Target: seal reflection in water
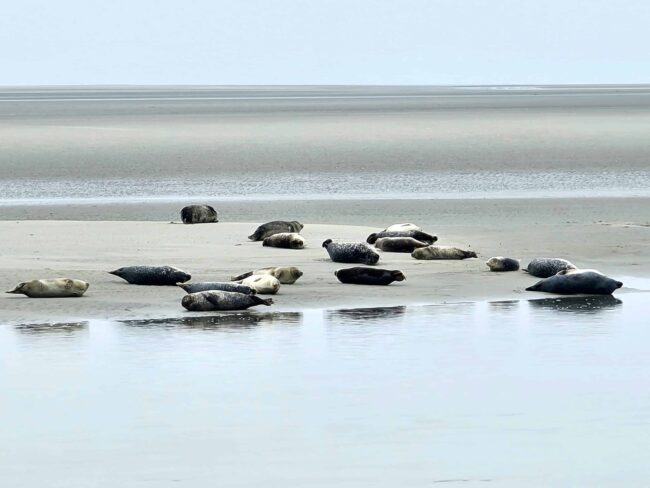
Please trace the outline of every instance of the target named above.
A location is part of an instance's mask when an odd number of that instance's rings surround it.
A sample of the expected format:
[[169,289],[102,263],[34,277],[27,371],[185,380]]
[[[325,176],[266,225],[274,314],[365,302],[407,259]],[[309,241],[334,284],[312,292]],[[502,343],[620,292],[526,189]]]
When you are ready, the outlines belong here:
[[184,207],[181,211],[181,216],[183,223],[188,224],[210,223],[214,223],[218,222],[218,216],[216,211],[212,206],[206,205],[192,205]]
[[615,280],[597,272],[591,271],[585,271],[583,272],[570,272],[560,273],[540,281],[530,287],[526,288],[527,291],[536,291],[566,295],[582,294],[591,295],[607,295],[611,294],[617,289],[622,287],[623,283]]
[[182,283],[191,279],[191,275],[177,268],[170,266],[131,266],[120,268],[109,273],[119,277],[131,284],[141,285],[174,286],[178,283]]
[[395,281],[402,281],[406,279],[402,271],[362,267],[353,267],[349,268],[336,270],[334,274],[341,283],[365,285],[388,285]]
[[35,280],[20,283],[13,289],[6,292],[12,294],[23,294],[31,298],[49,298],[72,297],[81,297],[89,287],[89,283],[81,280],[65,278],[60,278],[56,279],[47,279]]
[[260,241],[275,234],[284,233],[299,233],[303,228],[303,224],[297,221],[272,221],[261,225],[257,228],[253,234],[248,237],[249,240],[254,241]]
[[332,239],[328,239],[321,244],[327,251],[332,261],[346,263],[360,263],[369,265],[373,265],[377,263],[380,256],[365,243],[334,243]]
[[477,256],[476,252],[464,250],[449,246],[428,246],[413,250],[411,255],[413,258],[421,260],[460,260],[470,258],[476,258]]
[[241,293],[220,291],[213,290],[204,292],[192,293],[184,296],[181,301],[182,306],[190,311],[212,311],[243,310],[254,306],[261,305],[269,306],[273,303],[273,299],[263,299],[255,295],[246,295]]

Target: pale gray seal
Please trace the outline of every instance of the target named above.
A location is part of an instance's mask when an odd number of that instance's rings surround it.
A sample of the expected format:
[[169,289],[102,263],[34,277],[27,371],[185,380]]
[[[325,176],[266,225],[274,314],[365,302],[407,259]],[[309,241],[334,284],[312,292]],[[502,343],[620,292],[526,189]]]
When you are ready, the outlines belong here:
[[335,275],[340,282],[348,284],[373,285],[388,285],[395,281],[402,281],[406,279],[402,271],[363,267],[354,267],[336,270]]
[[89,283],[81,280],[65,278],[59,278],[57,279],[43,279],[20,283],[12,290],[5,292],[12,294],[23,294],[31,298],[48,298],[71,297],[81,297],[89,287]]
[[476,252],[464,250],[450,246],[438,246],[433,245],[416,249],[412,252],[411,256],[416,259],[423,260],[460,260],[470,258],[476,258],[477,256]]
[[252,275],[242,280],[241,284],[251,287],[259,294],[275,294],[279,291],[281,284],[279,280],[273,276],[268,274],[262,275]]
[[130,266],[128,267],[123,267],[109,273],[117,276],[132,284],[140,285],[173,286],[179,283],[185,282],[191,279],[191,275],[177,268],[170,266]]
[[568,269],[574,269],[577,267],[567,260],[558,258],[536,258],[531,260],[526,269],[523,270],[534,276],[541,278],[546,278],[554,275],[560,271]]
[[519,260],[499,256],[497,257],[493,257],[488,260],[486,264],[490,269],[490,271],[499,272],[514,271],[519,270],[520,266]]
[[422,231],[422,228],[412,223],[402,223],[400,224],[394,224],[384,229],[384,232],[390,232],[397,231],[401,232],[406,231]]
[[304,273],[296,267],[291,266],[289,267],[271,267],[263,268],[248,272],[231,278],[232,281],[242,280],[253,275],[259,275],[268,274],[277,278],[281,284],[294,284]]
[[240,293],[232,292],[211,290],[202,292],[188,294],[183,297],[181,301],[182,306],[190,311],[240,310],[243,310],[256,305],[264,305],[269,306],[273,303],[273,299],[263,299],[255,295],[249,295]]
[[263,246],[282,248],[296,249],[300,249],[304,248],[305,244],[305,240],[300,234],[296,233],[278,233],[271,236],[267,237],[263,240]]
[[191,283],[178,283],[178,286],[188,293],[194,293],[213,290],[234,292],[246,294],[254,294],[256,293],[255,289],[245,285],[229,282],[193,282]]
[[373,265],[377,263],[380,256],[365,243],[334,243],[332,239],[328,239],[321,244],[327,251],[332,261],[346,263],[360,263],[369,265]]
[[438,240],[437,236],[432,235],[421,231],[413,230],[408,231],[381,231],[377,233],[372,233],[367,237],[366,242],[370,244],[374,244],[379,238],[390,237],[409,237],[425,243],[429,245],[434,244]]
[[428,246],[429,244],[422,242],[410,237],[383,237],[376,240],[375,247],[385,252],[389,252],[410,253],[419,248]]
[[251,241],[260,241],[275,234],[282,233],[299,233],[303,228],[303,224],[297,221],[273,221],[260,225],[253,234],[248,237]]
[[584,294],[608,295],[613,293],[617,289],[622,287],[623,283],[615,280],[597,272],[592,271],[576,272],[566,272],[563,271],[544,279],[525,289],[528,291],[538,291],[565,295]]
[[217,211],[212,206],[206,205],[192,205],[184,207],[181,211],[181,216],[183,223],[187,224],[210,223],[214,223],[218,222],[218,218]]

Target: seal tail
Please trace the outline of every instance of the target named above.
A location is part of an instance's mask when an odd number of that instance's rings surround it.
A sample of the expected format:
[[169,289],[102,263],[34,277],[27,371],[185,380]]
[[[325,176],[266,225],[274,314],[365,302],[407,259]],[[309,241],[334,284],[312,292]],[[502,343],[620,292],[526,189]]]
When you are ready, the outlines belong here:
[[256,303],[256,304],[261,305],[269,306],[273,304],[273,299],[269,298],[267,299],[263,299],[257,296],[253,295],[252,297],[255,299]]
[[253,272],[251,271],[240,275],[231,277],[230,280],[231,281],[240,281],[244,279],[253,275]]

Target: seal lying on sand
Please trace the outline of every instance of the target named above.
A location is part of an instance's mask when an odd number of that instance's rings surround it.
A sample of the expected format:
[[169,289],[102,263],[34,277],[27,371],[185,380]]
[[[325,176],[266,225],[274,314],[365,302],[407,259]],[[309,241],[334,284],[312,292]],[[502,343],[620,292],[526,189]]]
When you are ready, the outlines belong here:
[[611,294],[617,289],[622,287],[623,283],[615,280],[597,272],[591,271],[566,272],[562,271],[557,274],[542,280],[533,285],[525,289],[528,291],[538,291],[565,295],[582,294],[588,294],[607,295]]
[[218,222],[218,216],[216,211],[212,206],[206,205],[191,205],[184,207],[181,211],[181,216],[183,223],[187,224],[210,223]]
[[254,270],[231,278],[231,281],[239,281],[254,275],[262,275],[267,274],[273,276],[279,280],[281,284],[293,284],[304,274],[296,267],[290,266],[292,267],[271,267]]
[[191,275],[177,268],[170,266],[130,266],[128,267],[123,267],[109,273],[124,279],[129,283],[139,285],[173,286],[179,283],[185,282],[191,279]]
[[411,255],[413,258],[421,260],[460,260],[468,258],[476,258],[477,256],[476,252],[463,250],[452,246],[437,246],[433,245],[413,250]]
[[380,256],[365,243],[334,243],[332,239],[328,239],[321,244],[327,251],[332,261],[346,263],[361,263],[369,265],[373,265],[377,263]]
[[422,242],[410,237],[384,237],[376,240],[375,245],[376,248],[386,252],[393,252],[410,253],[419,248],[428,246],[429,244]]
[[69,297],[81,297],[89,287],[89,283],[81,280],[64,278],[48,279],[35,280],[20,283],[12,290],[7,291],[6,293],[17,294],[23,294],[31,298],[46,298]]
[[395,281],[401,281],[405,280],[405,276],[401,271],[362,267],[353,267],[349,268],[336,270],[334,274],[340,282],[349,284],[372,285],[388,285]]
[[245,285],[229,282],[195,282],[191,283],[178,283],[178,286],[188,293],[194,293],[213,290],[222,291],[234,292],[246,294],[248,295],[256,293],[255,289]]
[[534,276],[541,278],[546,278],[554,275],[560,271],[568,269],[576,269],[576,266],[564,259],[556,258],[536,258],[531,260],[526,269],[523,270]]
[[400,224],[394,224],[386,228],[383,232],[392,232],[399,231],[397,232],[410,231],[422,231],[422,228],[412,223],[402,223]]
[[492,257],[485,263],[490,269],[490,271],[497,272],[514,271],[519,270],[520,266],[519,261],[515,259],[500,256],[496,257]]
[[252,275],[244,279],[240,283],[243,285],[253,288],[258,294],[276,294],[279,290],[281,285],[279,280],[271,275],[266,274],[262,275]]
[[296,233],[280,233],[267,237],[263,241],[263,246],[282,248],[296,249],[300,249],[304,248],[305,244],[305,240],[300,234]]
[[409,237],[429,245],[434,244],[438,240],[437,236],[434,236],[421,231],[413,230],[408,231],[383,231],[376,233],[371,234],[367,237],[366,242],[370,244],[374,244],[379,238],[392,237]]
[[278,233],[298,233],[303,229],[303,225],[299,222],[295,221],[272,221],[261,225],[257,228],[253,234],[248,237],[249,240],[254,241],[259,241]]
[[254,295],[248,295],[240,293],[232,292],[211,290],[202,292],[188,294],[183,297],[181,301],[182,306],[190,311],[240,310],[243,310],[256,305],[264,305],[269,306],[273,303],[273,299],[263,299]]

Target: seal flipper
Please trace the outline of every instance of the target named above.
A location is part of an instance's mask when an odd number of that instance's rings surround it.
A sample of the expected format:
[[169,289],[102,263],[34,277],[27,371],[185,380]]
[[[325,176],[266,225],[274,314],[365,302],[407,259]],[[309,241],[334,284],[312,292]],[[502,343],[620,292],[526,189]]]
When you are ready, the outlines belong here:
[[249,271],[251,272],[247,272],[238,276],[234,276],[230,278],[230,281],[240,281],[244,279],[253,275],[253,271]]
[[12,294],[20,294],[23,292],[20,290],[21,286],[19,283],[13,290],[9,290],[5,291],[5,293]]
[[273,300],[271,298],[265,299],[263,299],[257,296],[253,295],[251,297],[256,303],[257,304],[269,306],[273,304]]

